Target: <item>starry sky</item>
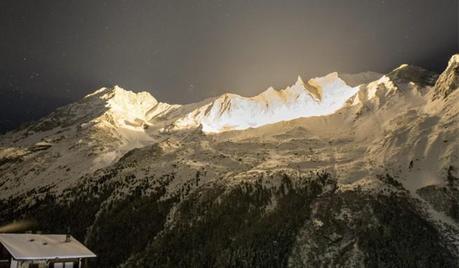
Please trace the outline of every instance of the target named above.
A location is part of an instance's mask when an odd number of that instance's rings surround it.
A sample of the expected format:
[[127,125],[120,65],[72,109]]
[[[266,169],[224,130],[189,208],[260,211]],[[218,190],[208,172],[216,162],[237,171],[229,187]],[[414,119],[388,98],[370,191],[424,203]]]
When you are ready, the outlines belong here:
[[293,83],[299,74],[305,79],[335,71],[354,73],[369,70],[385,73],[403,63],[415,64],[439,72],[444,68],[449,57],[459,50],[458,0],[283,0],[157,0],[143,1],[113,0],[109,1],[79,0],[6,0],[0,3],[0,132],[17,127],[21,123],[40,118],[59,106],[75,101],[98,88],[117,84],[133,91],[148,90],[159,100],[171,103],[189,103],[230,91],[246,96],[257,94],[269,86],[282,87]]

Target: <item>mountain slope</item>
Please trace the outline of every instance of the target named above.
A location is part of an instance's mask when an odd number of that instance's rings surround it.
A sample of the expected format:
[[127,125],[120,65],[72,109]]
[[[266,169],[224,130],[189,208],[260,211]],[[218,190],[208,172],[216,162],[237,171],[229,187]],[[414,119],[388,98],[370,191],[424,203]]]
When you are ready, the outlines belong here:
[[103,88],[88,95],[80,101],[63,107],[48,116],[17,131],[9,132],[0,139],[0,171],[2,175],[2,195],[24,192],[42,186],[53,187],[60,190],[73,184],[81,176],[111,164],[133,148],[142,147],[155,141],[146,130],[152,117],[167,113],[179,106],[160,103],[148,93],[142,92],[137,94],[126,91],[116,86],[112,88]]

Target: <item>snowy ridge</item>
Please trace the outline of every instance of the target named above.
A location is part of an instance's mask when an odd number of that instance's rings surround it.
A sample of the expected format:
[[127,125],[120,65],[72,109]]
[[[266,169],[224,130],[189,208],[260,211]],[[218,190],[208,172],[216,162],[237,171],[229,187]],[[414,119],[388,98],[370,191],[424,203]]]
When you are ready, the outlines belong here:
[[194,128],[201,126],[204,133],[215,133],[232,130],[240,130],[250,128],[254,128],[282,121],[290,120],[302,117],[319,116],[331,114],[342,107],[346,101],[358,91],[358,87],[352,87],[348,85],[339,77],[337,73],[332,73],[323,77],[313,78],[305,84],[299,76],[296,83],[282,90],[277,90],[270,88],[258,95],[250,98],[243,97],[235,94],[226,94],[218,98],[212,102],[195,110],[176,121],[171,129],[176,130]]

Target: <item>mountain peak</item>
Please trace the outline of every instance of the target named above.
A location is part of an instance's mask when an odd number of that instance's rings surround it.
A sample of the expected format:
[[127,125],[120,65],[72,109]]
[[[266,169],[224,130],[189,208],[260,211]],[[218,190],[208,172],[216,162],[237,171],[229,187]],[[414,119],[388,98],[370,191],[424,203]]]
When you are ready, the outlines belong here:
[[439,77],[435,85],[435,93],[434,98],[438,98],[440,97],[445,98],[455,90],[459,87],[459,54],[454,54],[450,59],[447,67],[443,73]]
[[104,87],[95,91],[95,92],[89,94],[84,98],[90,101],[94,107],[97,102],[101,109],[103,108],[105,113],[109,113],[112,122],[119,126],[133,128],[144,125],[152,117],[173,108],[171,105],[164,103],[159,103],[149,92],[143,91],[137,93],[123,88],[117,85],[110,87]]
[[410,65],[409,65],[405,63],[406,64],[402,64],[398,67],[393,70],[402,70],[410,67]]
[[284,91],[290,93],[299,94],[305,91],[307,86],[307,83],[304,82],[300,75],[298,75],[297,79],[294,84],[291,85],[287,87]]
[[119,104],[125,103],[138,104],[142,105],[147,103],[149,105],[154,105],[159,102],[148,92],[142,91],[137,93],[123,88],[117,85],[112,86],[114,87],[103,87],[85,96],[84,98],[98,98],[104,100],[108,103],[116,102]]
[[456,54],[452,56],[449,61],[449,65],[450,65],[457,64],[455,65],[459,64],[459,54]]
[[299,74],[297,78],[297,79],[294,85],[296,86],[300,86],[304,87],[305,85],[304,81],[303,80]]

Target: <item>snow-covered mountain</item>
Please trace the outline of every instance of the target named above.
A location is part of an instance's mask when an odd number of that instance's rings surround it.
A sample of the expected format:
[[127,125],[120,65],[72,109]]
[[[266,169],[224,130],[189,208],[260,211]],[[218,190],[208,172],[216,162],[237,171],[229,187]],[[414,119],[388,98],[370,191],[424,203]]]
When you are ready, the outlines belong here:
[[76,237],[84,240],[99,256],[93,267],[235,267],[382,266],[459,267],[459,55],[454,55],[444,73],[439,75],[415,66],[403,65],[384,75],[368,72],[354,75],[334,73],[304,81],[300,78],[292,85],[280,90],[270,88],[253,97],[228,94],[186,105],[162,104],[147,92],[135,93],[117,87],[100,89],[77,102],[61,108],[43,119],[0,137],[0,220],[5,223],[19,218],[34,219],[38,224],[37,229],[48,232],[65,232],[69,227]]
[[[20,162],[23,167],[13,171],[9,169],[3,170],[4,164],[0,169],[2,173],[3,187],[2,194],[12,194],[33,189],[49,183],[58,187],[67,187],[78,180],[83,174],[89,173],[113,163],[130,150],[148,145],[155,142],[155,137],[147,133],[151,118],[165,114],[179,107],[179,105],[171,105],[159,102],[147,92],[134,93],[115,86],[111,88],[102,88],[86,96],[78,102],[60,108],[55,112],[37,122],[32,123],[22,129],[8,133],[0,139],[0,163],[16,163]],[[19,187],[22,183],[25,187]]]

